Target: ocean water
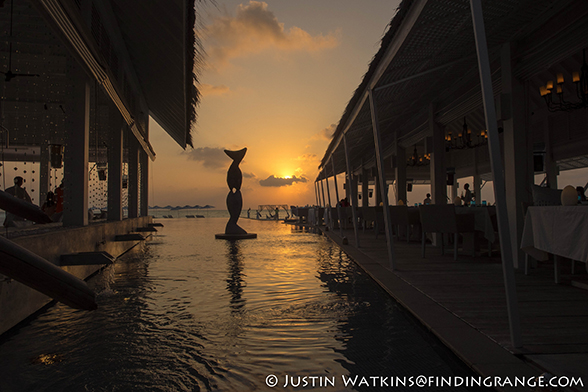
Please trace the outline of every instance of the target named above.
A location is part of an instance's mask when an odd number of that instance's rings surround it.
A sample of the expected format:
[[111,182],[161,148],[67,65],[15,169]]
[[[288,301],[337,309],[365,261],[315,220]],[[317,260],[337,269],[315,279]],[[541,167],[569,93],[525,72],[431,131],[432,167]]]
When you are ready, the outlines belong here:
[[[378,286],[350,259],[325,237],[274,221],[239,220],[240,226],[259,235],[257,239],[232,242],[214,239],[214,234],[225,231],[226,218],[183,219],[159,219],[166,226],[142,247],[125,255],[91,279],[90,284],[98,293],[98,310],[91,312],[73,310],[61,304],[55,305],[0,341],[0,391],[259,391],[316,389],[330,391],[365,390],[441,390],[435,387],[411,388],[374,386],[368,377],[453,376],[472,376],[472,372],[430,334]],[[469,389],[443,387],[445,391]]]

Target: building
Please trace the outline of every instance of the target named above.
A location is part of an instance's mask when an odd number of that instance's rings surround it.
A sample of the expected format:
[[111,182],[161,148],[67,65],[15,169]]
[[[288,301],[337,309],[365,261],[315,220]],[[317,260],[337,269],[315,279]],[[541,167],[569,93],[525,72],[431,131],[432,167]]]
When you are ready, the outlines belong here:
[[[195,15],[194,2],[177,0],[164,2],[69,0],[7,0],[0,3],[2,70],[0,152],[2,163],[0,184],[3,190],[11,186],[14,176],[22,176],[35,205],[42,206],[50,192],[57,194],[63,190],[63,212],[52,216],[58,223],[22,228],[6,228],[5,235],[15,242],[58,266],[62,255],[83,252],[106,252],[115,258],[138,243],[136,231],[148,225],[148,161],[156,158],[155,150],[149,141],[149,119],[150,115],[182,148],[192,144],[191,127],[195,121],[198,98],[194,70],[201,58],[194,29]],[[49,298],[5,276],[0,282],[0,334],[48,302]],[[82,260],[61,268],[80,278],[85,278],[102,267]],[[21,236],[23,230],[29,235]]]

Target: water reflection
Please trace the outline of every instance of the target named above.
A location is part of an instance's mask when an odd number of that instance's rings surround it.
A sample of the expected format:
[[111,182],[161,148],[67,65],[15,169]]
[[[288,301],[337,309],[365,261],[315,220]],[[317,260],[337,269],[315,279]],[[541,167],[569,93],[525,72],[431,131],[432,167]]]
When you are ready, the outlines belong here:
[[[94,282],[100,288],[99,309],[94,312],[75,311],[58,304],[0,346],[0,391],[5,392],[70,390],[75,391],[183,391],[208,390],[235,391],[268,390],[264,378],[275,373],[284,383],[284,376],[333,375],[340,380],[342,375],[388,375],[443,372],[455,372],[429,342],[430,338],[419,336],[421,329],[402,314],[391,299],[337,247],[323,237],[277,223],[248,221],[248,229],[258,233],[257,241],[210,241],[210,233],[221,232],[226,219],[178,219],[166,224],[166,237],[136,256],[126,255]],[[335,388],[324,388],[330,392],[344,389],[339,380]]]
[[226,241],[227,245],[227,264],[228,268],[227,289],[231,297],[230,302],[231,312],[236,313],[240,312],[245,305],[246,301],[243,297],[243,290],[247,283],[243,279],[245,275],[243,272],[243,255],[241,251],[241,241]]
[[[334,337],[343,343],[343,350],[336,350],[343,354],[347,360],[340,364],[349,371],[349,375],[361,377],[371,375],[409,377],[425,373],[431,376],[474,376],[473,372],[457,359],[451,352],[429,333],[424,331],[423,327],[381,288],[375,287],[371,278],[341,250],[330,245],[320,248],[317,255],[318,267],[318,277],[324,283],[324,287],[339,297],[343,303],[349,304],[349,312],[336,324],[339,331]],[[364,384],[360,387],[356,386],[356,390],[373,390],[373,385]],[[448,388],[447,391],[472,390],[482,390],[471,388]],[[424,391],[436,389],[420,388]]]

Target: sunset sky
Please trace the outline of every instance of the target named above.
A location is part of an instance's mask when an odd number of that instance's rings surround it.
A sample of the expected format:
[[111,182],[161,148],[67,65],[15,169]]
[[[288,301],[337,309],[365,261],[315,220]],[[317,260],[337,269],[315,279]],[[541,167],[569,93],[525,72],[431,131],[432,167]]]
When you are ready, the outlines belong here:
[[226,173],[231,161],[222,150],[248,147],[248,151],[242,164],[244,208],[255,208],[260,204],[312,205],[315,201],[313,184],[319,164],[333,131],[354,91],[359,85],[400,1],[386,0],[342,0],[250,1],[221,0],[201,8],[198,22],[204,27],[200,32],[207,55],[206,64],[200,76],[202,98],[198,111],[198,121],[193,134],[194,148],[181,149],[153,120],[150,125],[150,138],[158,157],[150,167],[149,205],[213,205],[224,209],[227,192]]

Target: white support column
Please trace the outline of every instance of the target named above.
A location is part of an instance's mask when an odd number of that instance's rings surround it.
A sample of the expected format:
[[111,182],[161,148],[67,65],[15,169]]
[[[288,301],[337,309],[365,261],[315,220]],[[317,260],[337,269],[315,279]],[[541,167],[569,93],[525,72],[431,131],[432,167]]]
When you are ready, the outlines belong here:
[[63,226],[86,226],[88,222],[88,187],[89,177],[88,173],[89,147],[90,101],[90,87],[88,77],[80,66],[72,59],[67,60],[72,63],[68,65],[68,75],[73,84],[69,101],[65,110],[67,115],[66,128],[66,143],[64,153],[64,201]]
[[139,143],[133,134],[129,132],[128,163],[128,218],[135,218],[139,216],[138,194],[139,190],[138,181],[139,147]]
[[369,174],[370,170],[363,167],[361,175],[362,193],[362,204],[361,202],[362,207],[369,207]]
[[457,186],[458,186],[457,178],[455,176],[454,179],[454,183],[450,188],[450,203],[453,203],[458,194],[458,190]]
[[139,151],[140,169],[141,167],[140,175],[141,173],[140,188],[140,203],[139,210],[140,216],[148,216],[148,204],[149,206],[148,189],[149,157],[145,151],[141,148]]
[[326,206],[325,195],[323,181],[323,179],[322,178],[320,182],[321,192],[323,207],[325,207]]
[[[382,203],[382,194],[383,196],[382,190],[386,191],[387,190],[387,186],[386,181],[384,176],[384,182],[383,186],[380,182],[380,175],[379,177],[380,170],[378,169],[378,165],[375,166],[376,174],[374,178],[375,186],[375,205],[378,206]],[[383,163],[381,167],[384,167]]]
[[123,133],[126,126],[120,113],[113,104],[109,109],[109,127],[108,131],[109,135],[107,148],[108,170],[108,188],[107,221],[119,221],[123,219],[122,206],[122,180],[123,158]]
[[432,135],[432,142],[430,168],[431,190],[432,199],[434,204],[446,204],[447,198],[447,187],[445,159],[445,144],[444,131],[435,120],[435,114],[434,105],[430,103],[429,110],[429,128]]
[[400,146],[398,140],[398,132],[396,132],[395,139],[396,165],[395,169],[396,187],[396,204],[398,204],[401,199],[405,205],[408,205],[407,199],[406,178],[406,154],[405,149]]
[[[369,96],[374,141],[376,156],[376,162],[378,170],[378,180],[380,186],[381,198],[383,202],[383,207],[385,230],[390,268],[394,271],[395,265],[395,255],[393,243],[393,237],[388,197],[384,164],[383,152],[380,132],[379,129],[379,123],[372,90],[368,90]],[[405,164],[404,167],[406,169]]]
[[552,125],[551,121],[553,121],[552,117],[548,116],[545,122],[544,139],[546,153],[545,154],[545,160],[544,162],[547,179],[547,186],[552,189],[558,189],[558,182],[557,178],[558,174],[557,166],[555,161],[553,158],[553,153],[551,139],[552,141],[551,134]]
[[525,88],[512,74],[511,43],[503,44],[501,55],[502,85],[501,108],[504,131],[503,135],[505,156],[505,176],[507,208],[509,218],[511,239],[513,245],[513,258],[514,266],[518,268],[524,264],[525,255],[520,246],[524,226],[523,203],[529,201],[529,191],[533,183],[532,155],[533,156],[532,148],[527,137],[528,133],[525,121],[526,113]]
[[481,0],[470,0],[471,9],[478,60],[479,69],[486,124],[488,130],[489,140],[490,160],[492,169],[499,233],[504,281],[512,346],[516,348],[521,347],[522,343],[516,286],[512,256],[512,246],[506,206],[506,196],[502,160],[492,85],[491,70],[487,47],[484,23]]
[[334,204],[338,204],[340,199],[339,200],[339,195],[337,179],[334,162],[332,155],[331,155],[330,159],[333,171],[333,175],[335,191],[336,203]]
[[481,205],[482,198],[481,197],[481,176],[479,172],[479,158],[477,152],[476,154],[477,149],[471,149],[472,153],[472,160],[474,163],[474,170],[473,179],[472,190],[475,200],[476,205]]
[[339,203],[339,195],[336,172],[333,158],[332,154],[330,158],[333,171],[334,182],[336,199],[336,203],[335,203],[337,211],[337,217],[339,225],[340,231],[340,237],[343,237],[340,207],[341,209],[341,207]]
[[314,183],[314,188],[315,196],[316,206],[320,206],[320,203],[318,195],[318,185],[316,180]]
[[359,191],[358,192],[359,175],[353,174],[352,172],[352,176],[351,185],[353,189],[351,193],[351,200],[350,200],[352,205],[355,205],[356,209],[356,211],[359,206],[359,201],[358,197]]
[[39,185],[39,198],[38,203],[41,207],[45,203],[47,194],[50,189],[51,174],[50,157],[49,146],[46,142],[41,144],[40,149],[40,162]]
[[327,195],[327,205],[332,207],[333,205],[331,201],[330,190],[329,183],[325,168],[323,166],[323,174],[325,178],[326,183]]
[[[355,192],[352,179],[352,174],[348,147],[346,135],[344,133],[343,138],[345,151],[347,171],[347,179],[348,189],[350,193],[351,199],[355,201],[354,194]],[[351,207],[352,207],[353,226],[354,230],[355,239],[356,247],[359,248],[360,246],[357,223],[357,210],[356,212],[357,207],[356,203],[352,203]]]

